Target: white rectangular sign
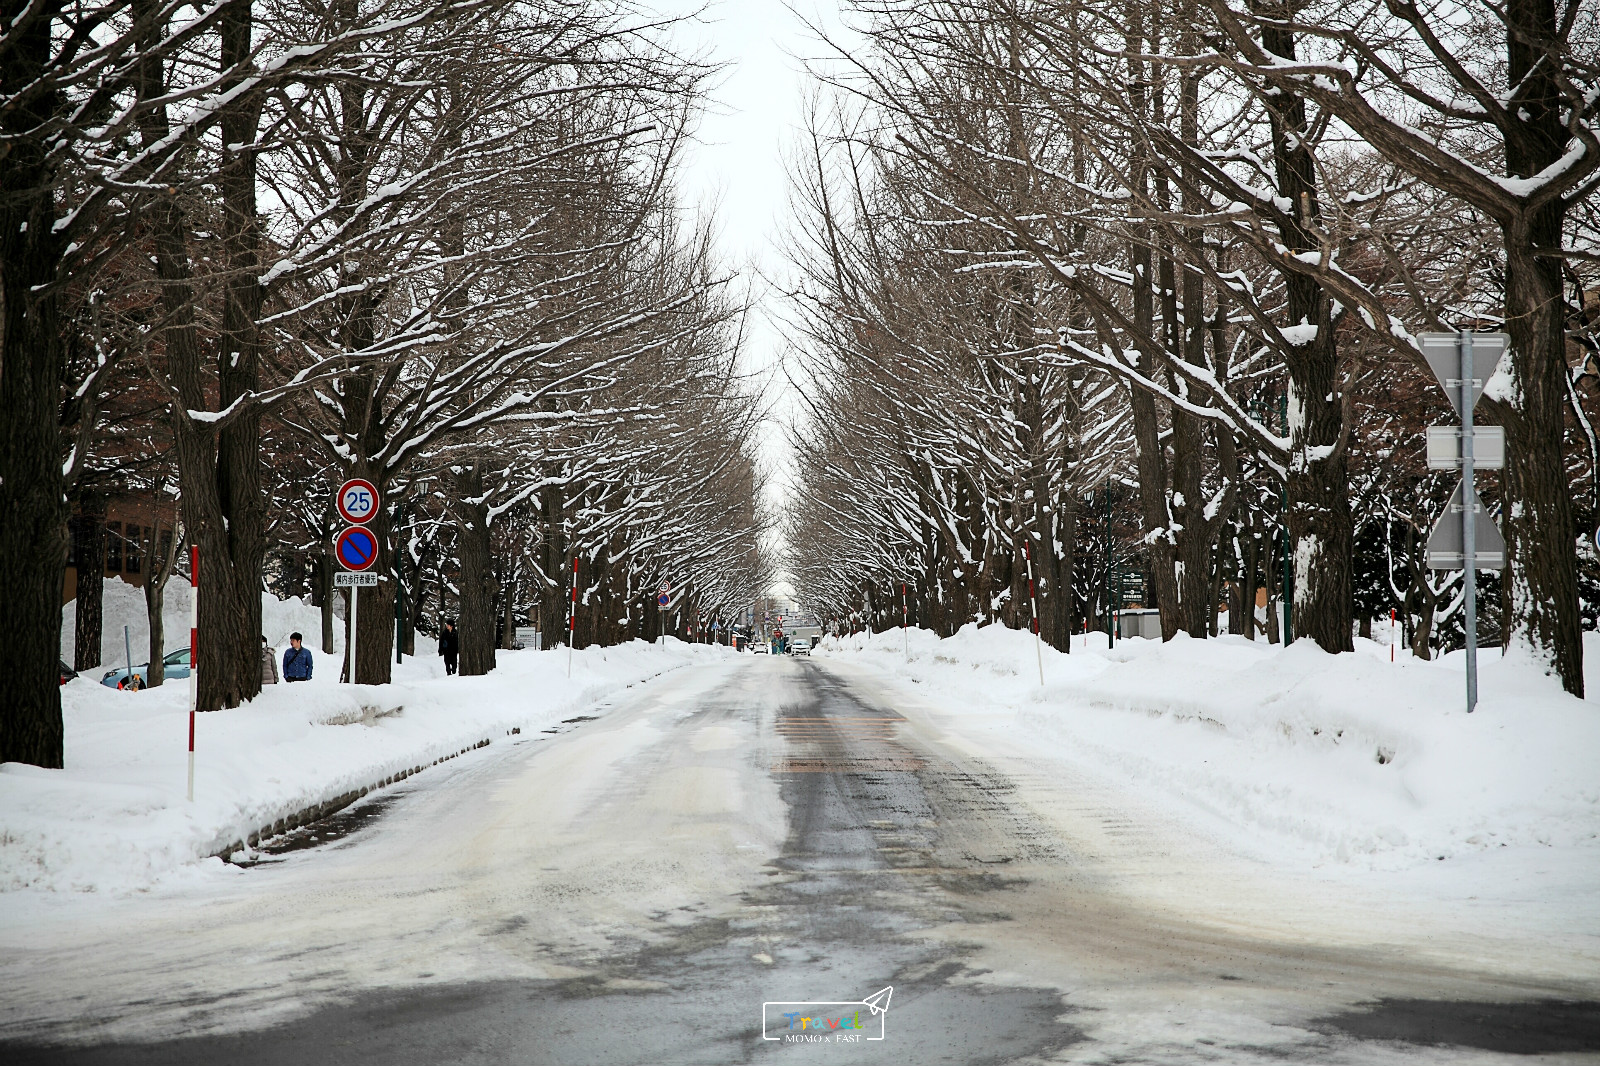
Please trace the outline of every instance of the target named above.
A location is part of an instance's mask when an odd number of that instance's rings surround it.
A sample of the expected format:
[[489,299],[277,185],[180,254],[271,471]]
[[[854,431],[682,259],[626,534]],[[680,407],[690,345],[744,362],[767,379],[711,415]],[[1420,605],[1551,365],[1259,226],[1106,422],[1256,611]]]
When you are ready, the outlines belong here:
[[[1462,465],[1461,446],[1462,429],[1458,426],[1429,426],[1427,430],[1427,464],[1429,469],[1460,469]],[[1505,461],[1505,440],[1503,426],[1474,426],[1473,435],[1474,464],[1479,469],[1503,469]]]
[[334,574],[334,583],[336,587],[347,587],[351,586],[368,587],[376,587],[379,583],[379,574],[367,572],[347,572],[341,571]]

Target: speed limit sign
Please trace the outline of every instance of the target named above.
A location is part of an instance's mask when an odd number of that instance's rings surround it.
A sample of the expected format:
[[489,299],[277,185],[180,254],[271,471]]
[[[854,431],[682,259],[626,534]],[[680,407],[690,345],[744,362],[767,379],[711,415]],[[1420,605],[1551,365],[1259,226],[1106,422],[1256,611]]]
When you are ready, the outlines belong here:
[[376,488],[370,481],[358,478],[347,480],[339,489],[336,499],[336,505],[339,513],[347,522],[358,525],[367,523],[377,512],[381,499]]

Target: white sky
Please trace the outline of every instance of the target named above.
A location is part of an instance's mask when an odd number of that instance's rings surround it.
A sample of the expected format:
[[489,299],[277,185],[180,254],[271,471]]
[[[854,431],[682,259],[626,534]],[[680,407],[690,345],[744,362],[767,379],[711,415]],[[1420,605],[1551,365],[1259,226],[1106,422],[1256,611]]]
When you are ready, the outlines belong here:
[[[730,264],[747,274],[783,278],[784,260],[781,244],[787,225],[789,187],[784,158],[797,141],[807,89],[803,61],[825,53],[806,24],[819,25],[837,40],[841,27],[836,0],[792,0],[792,6],[779,0],[645,0],[649,7],[665,15],[685,15],[700,11],[699,21],[682,26],[677,33],[686,51],[710,50],[712,61],[724,66],[683,167],[680,186],[685,204],[715,211],[720,246]],[[753,277],[748,278],[758,298],[757,313],[751,323],[746,366],[757,371],[772,371],[783,352],[780,299]],[[770,426],[764,452],[774,471],[772,490],[781,495],[786,480],[783,467],[798,460],[785,454],[781,427]],[[774,380],[774,416],[785,419],[793,410],[792,399],[781,395],[781,377]]]
[[754,264],[769,272],[782,263],[778,248],[788,204],[788,185],[783,158],[799,131],[806,84],[802,63],[823,49],[807,29],[806,20],[822,25],[832,35],[839,31],[838,9],[833,0],[794,0],[794,12],[781,0],[647,0],[650,6],[666,15],[685,15],[700,11],[698,22],[684,24],[677,32],[687,48],[708,48],[713,61],[723,65],[693,147],[687,154],[680,184],[687,205],[716,206],[723,250],[739,265]]

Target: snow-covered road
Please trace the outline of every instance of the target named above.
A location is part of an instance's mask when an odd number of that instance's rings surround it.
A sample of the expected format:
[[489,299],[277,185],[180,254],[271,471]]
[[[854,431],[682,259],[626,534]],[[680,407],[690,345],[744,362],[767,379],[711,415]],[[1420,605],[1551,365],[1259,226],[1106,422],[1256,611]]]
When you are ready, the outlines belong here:
[[[677,671],[631,690],[552,734],[523,736],[428,770],[376,801],[384,806],[350,836],[122,899],[32,898],[2,924],[0,1046],[9,1062],[748,1062],[782,1050],[831,1062],[1528,1062],[1518,1051],[1591,1052],[1600,1017],[1600,968],[1589,946],[1530,942],[1492,913],[1296,875],[1238,855],[1156,804],[989,723],[971,728],[934,694],[914,693],[861,664],[745,656]],[[764,1002],[854,1001],[889,984],[895,987],[883,1042],[792,1045],[761,1039]]]

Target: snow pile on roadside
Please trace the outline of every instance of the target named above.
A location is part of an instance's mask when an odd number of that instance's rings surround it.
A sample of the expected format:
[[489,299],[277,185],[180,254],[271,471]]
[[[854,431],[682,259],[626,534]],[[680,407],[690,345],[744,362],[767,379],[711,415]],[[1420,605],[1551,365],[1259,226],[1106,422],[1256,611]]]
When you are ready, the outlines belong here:
[[[87,671],[85,677],[96,682],[105,672],[126,667],[129,656],[136,667],[149,661],[148,613],[143,589],[131,585],[120,578],[105,578],[102,587],[101,667]],[[309,644],[321,641],[321,610],[298,597],[280,601],[270,594],[263,594],[263,634],[278,650],[280,659],[291,632],[301,631]],[[192,589],[186,577],[174,576],[167,581],[162,614],[167,654],[189,645]],[[61,659],[69,665],[74,663],[76,599],[62,608]],[[335,625],[336,650],[343,647],[342,622]],[[341,615],[342,608],[336,599],[335,605]]]
[[[1403,654],[1391,665],[1388,646],[1358,640],[1358,653],[1333,657],[1306,640],[1284,648],[1240,638],[1120,641],[1108,651],[1104,634],[1074,637],[1070,655],[1043,648],[1044,686],[1040,686],[1033,639],[1027,632],[969,626],[945,641],[923,630],[909,633],[909,661],[899,631],[825,641],[818,652],[872,664],[893,676],[924,684],[926,696],[960,720],[1026,730],[1043,755],[1076,762],[1177,799],[1208,825],[1257,855],[1292,849],[1311,862],[1352,862],[1389,869],[1500,846],[1600,847],[1600,708],[1567,695],[1531,662],[1489,652],[1480,657],[1480,700],[1476,714],[1465,714],[1461,655],[1426,663]],[[1587,660],[1600,666],[1600,636],[1588,634]]]
[[637,641],[623,646],[577,651],[568,680],[566,650],[499,652],[499,668],[483,678],[445,677],[438,655],[408,658],[389,686],[341,686],[338,657],[317,654],[311,683],[270,686],[246,707],[197,716],[195,802],[185,802],[189,682],[183,678],[140,693],[119,692],[84,677],[63,687],[66,770],[47,770],[15,763],[0,764],[0,889],[113,892],[143,889],[276,820],[508,731],[540,729],[609,694],[671,669],[732,654],[724,648],[671,641],[663,646]]
[[[103,580],[101,640],[101,671],[125,667],[128,650],[135,665],[147,663],[149,656],[149,632],[147,608],[143,589],[116,577]],[[167,652],[188,645],[191,611],[191,588],[187,578],[174,576],[167,582],[162,613]],[[62,608],[61,657],[69,666],[74,663],[75,634],[77,599]],[[128,627],[127,641],[131,648],[124,648],[124,626]],[[96,681],[101,673],[92,670]]]

